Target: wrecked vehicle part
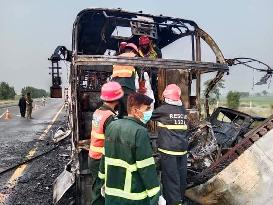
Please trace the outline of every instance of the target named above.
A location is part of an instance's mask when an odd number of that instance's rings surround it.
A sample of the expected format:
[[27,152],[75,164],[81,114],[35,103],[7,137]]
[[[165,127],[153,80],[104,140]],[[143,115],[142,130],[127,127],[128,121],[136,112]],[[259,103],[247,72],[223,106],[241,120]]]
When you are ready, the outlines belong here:
[[[157,85],[157,90],[155,90],[155,97],[161,104],[162,100],[162,92],[167,84],[176,83],[181,89],[183,103],[188,110],[192,110],[198,122],[200,116],[201,108],[200,104],[201,100],[200,96],[201,74],[212,72],[217,73],[215,78],[211,81],[206,92],[206,98],[208,99],[210,91],[229,70],[227,63],[221,51],[217,45],[209,35],[198,27],[195,22],[183,19],[161,16],[155,16],[147,14],[128,12],[117,9],[85,9],[79,13],[73,26],[72,43],[72,47],[73,53],[70,72],[70,88],[71,92],[70,107],[70,115],[72,134],[72,157],[73,161],[72,165],[73,169],[72,173],[75,174],[76,194],[76,204],[87,204],[91,201],[90,191],[92,187],[92,179],[88,165],[88,153],[77,145],[80,140],[90,139],[92,114],[101,104],[99,96],[101,87],[107,80],[112,73],[112,64],[118,64],[140,66],[145,68],[154,67],[158,70],[156,77]],[[191,165],[193,168],[192,176],[188,183],[192,186],[197,186],[212,178],[220,172],[215,172],[210,168],[219,162],[222,162],[222,159],[232,147],[222,150],[218,143],[215,133],[212,121],[199,129],[196,136],[203,136],[192,145],[192,158],[195,158]],[[150,36],[153,40],[156,46],[161,49],[179,39],[187,36],[191,38],[191,51],[192,61],[158,59],[152,60],[141,58],[128,58],[112,56],[118,49],[119,43],[122,41],[137,43],[139,36],[144,34]],[[216,57],[216,62],[203,62],[201,58],[201,39],[213,50]],[[119,27],[124,27],[130,30],[129,35],[123,36]],[[156,125],[151,122],[150,130],[153,136],[156,135]],[[221,170],[225,169],[230,163],[222,163]],[[209,110],[208,103],[206,103],[206,114],[209,115]],[[241,140],[229,140],[237,143],[243,142],[243,136]],[[196,89],[195,95],[191,90],[194,85]],[[187,191],[195,193],[192,188]]]
[[62,198],[67,191],[75,184],[75,175],[72,171],[71,169],[71,165],[72,161],[70,161],[66,166],[64,170],[55,180],[53,184],[53,204],[57,204]]
[[147,58],[130,58],[115,56],[102,56],[98,55],[92,56],[88,56],[80,55],[82,56],[75,57],[75,62],[74,60],[75,65],[96,65],[111,66],[117,63],[122,64],[120,65],[125,65],[129,64],[133,66],[138,66],[147,67],[148,64],[150,67],[163,68],[167,70],[171,69],[188,70],[188,71],[192,70],[196,70],[201,72],[213,72],[217,71],[226,72],[229,70],[227,65],[223,64],[207,62],[199,62],[182,60],[164,59],[151,60]]
[[71,62],[72,58],[72,52],[69,50],[64,46],[57,46],[57,47],[54,52],[48,60],[56,62],[56,61],[60,61],[63,60]]
[[[90,138],[90,133],[92,113],[101,103],[99,98],[101,86],[106,82],[108,77],[112,74],[112,64],[118,64],[140,66],[145,68],[154,67],[158,70],[154,80],[158,82],[154,91],[156,100],[161,104],[162,98],[162,93],[166,85],[172,83],[178,84],[182,91],[183,100],[187,109],[192,109],[199,117],[201,109],[200,104],[201,98],[200,94],[201,78],[201,74],[209,72],[227,73],[229,69],[225,61],[211,62],[203,62],[201,58],[201,33],[198,35],[199,28],[195,22],[184,19],[129,12],[112,9],[85,9],[79,13],[73,26],[72,45],[73,56],[71,66],[70,75],[71,97],[71,109],[72,135],[75,148],[73,154],[75,163],[79,168],[76,173],[76,183],[77,195],[76,200],[77,204],[82,204],[89,203],[91,198],[90,193],[92,179],[90,175],[87,163],[88,153],[82,149],[78,150],[77,143],[80,140],[84,140]],[[158,59],[152,60],[141,58],[123,58],[110,55],[116,52],[121,41],[132,42],[138,44],[138,40],[139,36],[144,34],[150,36],[157,47],[161,49],[181,38],[188,36],[191,40],[191,61]],[[220,54],[221,52],[216,44],[211,46],[219,56],[217,59],[224,59]],[[121,27],[130,30],[129,35],[124,36],[121,32]],[[196,94],[191,93],[191,86],[196,87]],[[212,41],[204,42],[208,44],[215,41],[210,38],[204,38]],[[152,125],[150,129],[156,131],[156,125]]]
[[237,144],[224,155],[220,159],[198,176],[200,185],[188,189],[186,195],[191,199],[201,204],[212,205],[212,204],[231,205],[258,204],[272,204],[272,191],[273,184],[271,179],[273,174],[272,151],[271,143],[273,135],[273,115],[272,115],[260,125],[245,134],[243,140]]
[[71,133],[71,129],[64,130],[66,129],[62,127],[59,127],[55,132],[52,138],[53,142],[56,143],[68,137],[68,135],[69,137]]
[[[208,168],[219,161],[227,152],[244,139],[244,135],[257,126],[265,121],[265,118],[253,116],[234,110],[227,108],[222,107],[218,107],[206,121],[200,123],[196,129],[192,131],[189,137],[189,146],[188,181],[189,186],[194,186],[200,184],[200,179],[203,183],[209,179],[207,178],[200,178],[200,174]],[[228,164],[228,163],[222,168],[224,169]]]
[[[227,62],[229,66],[242,65],[243,65],[250,68],[254,69],[258,71],[266,72],[270,72],[271,70],[271,74],[273,72],[272,68],[270,66],[263,62],[253,58],[239,57],[241,58],[226,59],[226,63]],[[260,68],[252,65],[249,63],[258,63],[266,68],[267,69]]]
[[51,67],[48,68],[51,69],[51,73],[52,85],[50,88],[50,97],[53,98],[62,98],[62,89],[61,85],[62,83],[60,73],[61,66],[60,68],[59,63],[62,59],[63,60],[71,62],[72,58],[72,52],[68,50],[65,46],[58,46],[55,50],[54,52],[48,60],[52,61],[51,62]]
[[[243,65],[249,68],[260,72],[264,72],[266,73],[260,80],[260,81],[255,83],[255,85],[271,84],[270,83],[273,76],[273,70],[270,66],[263,62],[256,59],[251,58],[239,57],[241,58],[226,59],[226,63],[227,62],[229,66],[242,65]],[[259,65],[259,67],[252,65],[254,63],[258,63]],[[270,79],[270,82],[267,81]]]
[[[227,64],[227,63],[222,52],[216,43],[210,35],[203,30],[199,28],[197,30],[197,36],[198,36],[204,40],[214,53],[216,57],[216,61],[222,64]],[[204,94],[205,98],[205,113],[206,117],[209,117],[209,95],[212,90],[223,77],[225,73],[226,72],[218,71],[215,77],[209,83],[206,89]],[[200,55],[200,59],[201,61],[201,57]]]
[[[198,26],[195,22],[183,19],[164,16],[156,16],[147,14],[132,12],[127,12],[122,10],[112,9],[101,9],[85,9],[79,13],[74,24],[73,42],[73,51],[77,50],[77,54],[84,55],[103,55],[107,49],[118,50],[119,42],[121,40],[129,41],[138,44],[138,36],[146,34],[156,40],[157,44],[160,49],[185,36],[192,35]],[[115,37],[117,36],[112,35],[117,26],[122,27],[129,28],[132,32],[130,36],[126,37],[122,36]],[[140,17],[150,18],[153,21],[140,20]],[[138,26],[134,26],[136,23]],[[146,29],[147,27],[152,29]]]
[[227,108],[222,107],[218,107],[213,113],[209,119],[213,127],[214,132],[217,140],[217,143],[223,148],[229,148],[233,146],[241,140],[241,137],[253,128],[252,125],[257,122],[261,122],[265,120],[265,118],[260,117],[256,117],[234,110]]
[[189,144],[188,163],[187,167],[188,173],[187,175],[188,179],[188,184],[191,184],[191,178],[196,175],[200,173],[205,169],[209,167],[214,162],[218,159],[219,155],[219,147],[213,131],[212,127],[210,123],[206,121],[202,122],[201,122],[199,126],[194,130],[196,131],[191,131],[191,132],[188,138],[189,138]]
[[240,142],[238,142],[235,146],[230,149],[217,161],[208,168],[201,173],[196,176],[192,179],[196,185],[204,183],[216,175],[225,168],[232,162],[236,159],[255,142],[265,135],[266,133],[272,129],[273,129],[273,116],[271,116],[265,120],[258,126],[256,128],[252,129],[243,136]]

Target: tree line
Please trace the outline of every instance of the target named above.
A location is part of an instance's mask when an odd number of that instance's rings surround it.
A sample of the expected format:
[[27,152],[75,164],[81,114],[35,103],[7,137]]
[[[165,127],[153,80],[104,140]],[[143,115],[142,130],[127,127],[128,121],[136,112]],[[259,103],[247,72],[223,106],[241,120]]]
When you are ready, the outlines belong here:
[[[16,95],[16,93],[14,87],[9,85],[7,82],[0,82],[0,100],[14,100]],[[30,92],[32,97],[35,98],[40,98],[44,96],[47,97],[48,95],[47,91],[43,89],[39,89],[31,86],[27,86],[23,88],[22,87],[21,94],[25,94],[25,95],[29,92]]]
[[3,100],[14,99],[16,94],[14,87],[10,86],[9,85],[9,84],[5,82],[1,82],[0,85],[0,100]]
[[25,94],[25,95],[29,92],[33,98],[40,98],[44,96],[47,97],[48,95],[49,94],[45,91],[47,90],[35,88],[30,86],[27,86],[23,88],[22,87],[21,94]]

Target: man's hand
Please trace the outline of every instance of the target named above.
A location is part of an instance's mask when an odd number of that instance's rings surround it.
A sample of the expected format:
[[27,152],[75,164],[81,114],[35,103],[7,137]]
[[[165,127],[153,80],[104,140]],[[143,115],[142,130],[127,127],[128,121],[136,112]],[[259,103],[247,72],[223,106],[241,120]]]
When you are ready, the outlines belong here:
[[104,184],[101,188],[101,194],[105,199],[105,186]]
[[162,197],[164,196],[160,196],[159,198],[158,205],[166,205],[166,200]]
[[89,148],[90,140],[80,140],[78,143],[78,148],[81,149],[88,151],[89,151]]

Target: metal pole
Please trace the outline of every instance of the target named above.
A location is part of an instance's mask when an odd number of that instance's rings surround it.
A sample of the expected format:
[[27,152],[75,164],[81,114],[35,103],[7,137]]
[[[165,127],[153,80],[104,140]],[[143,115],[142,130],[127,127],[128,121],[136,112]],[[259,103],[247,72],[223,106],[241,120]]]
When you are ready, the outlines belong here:
[[[200,90],[201,85],[201,75],[200,71],[196,71],[196,105],[197,109],[199,112],[199,117],[201,113],[201,105],[200,107],[201,96],[200,98],[201,94],[200,95],[201,89]],[[196,60],[197,62],[201,62],[201,39],[199,35],[197,33],[195,37],[196,39]]]

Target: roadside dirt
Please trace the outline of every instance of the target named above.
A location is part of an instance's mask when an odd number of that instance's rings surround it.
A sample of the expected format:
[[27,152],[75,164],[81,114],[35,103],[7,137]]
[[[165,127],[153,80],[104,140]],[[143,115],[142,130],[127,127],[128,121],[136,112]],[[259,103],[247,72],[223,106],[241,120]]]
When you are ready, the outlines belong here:
[[[47,205],[52,204],[53,198],[53,183],[57,176],[63,171],[65,166],[70,159],[70,139],[68,138],[62,141],[58,144],[54,144],[51,139],[52,135],[50,131],[47,138],[48,139],[41,141],[33,141],[26,143],[21,143],[14,147],[13,152],[16,152],[16,150],[21,150],[20,153],[14,153],[19,157],[9,160],[8,156],[13,153],[12,152],[9,147],[5,147],[1,146],[0,149],[4,149],[5,153],[7,153],[5,159],[1,161],[5,164],[5,168],[12,166],[22,161],[26,155],[27,151],[31,149],[34,146],[36,146],[38,151],[35,155],[36,156],[53,149],[53,150],[46,154],[36,159],[29,163],[26,170],[22,176],[18,178],[16,186],[11,190],[6,183],[6,181],[11,175],[15,169],[4,174],[0,175],[0,197],[4,195],[9,195],[9,196],[4,205]],[[53,125],[52,130],[56,130],[60,126],[64,126],[66,122],[63,115],[58,122]],[[72,199],[68,196],[64,201],[63,205],[67,205],[72,204]],[[26,149],[22,149],[23,146]]]

